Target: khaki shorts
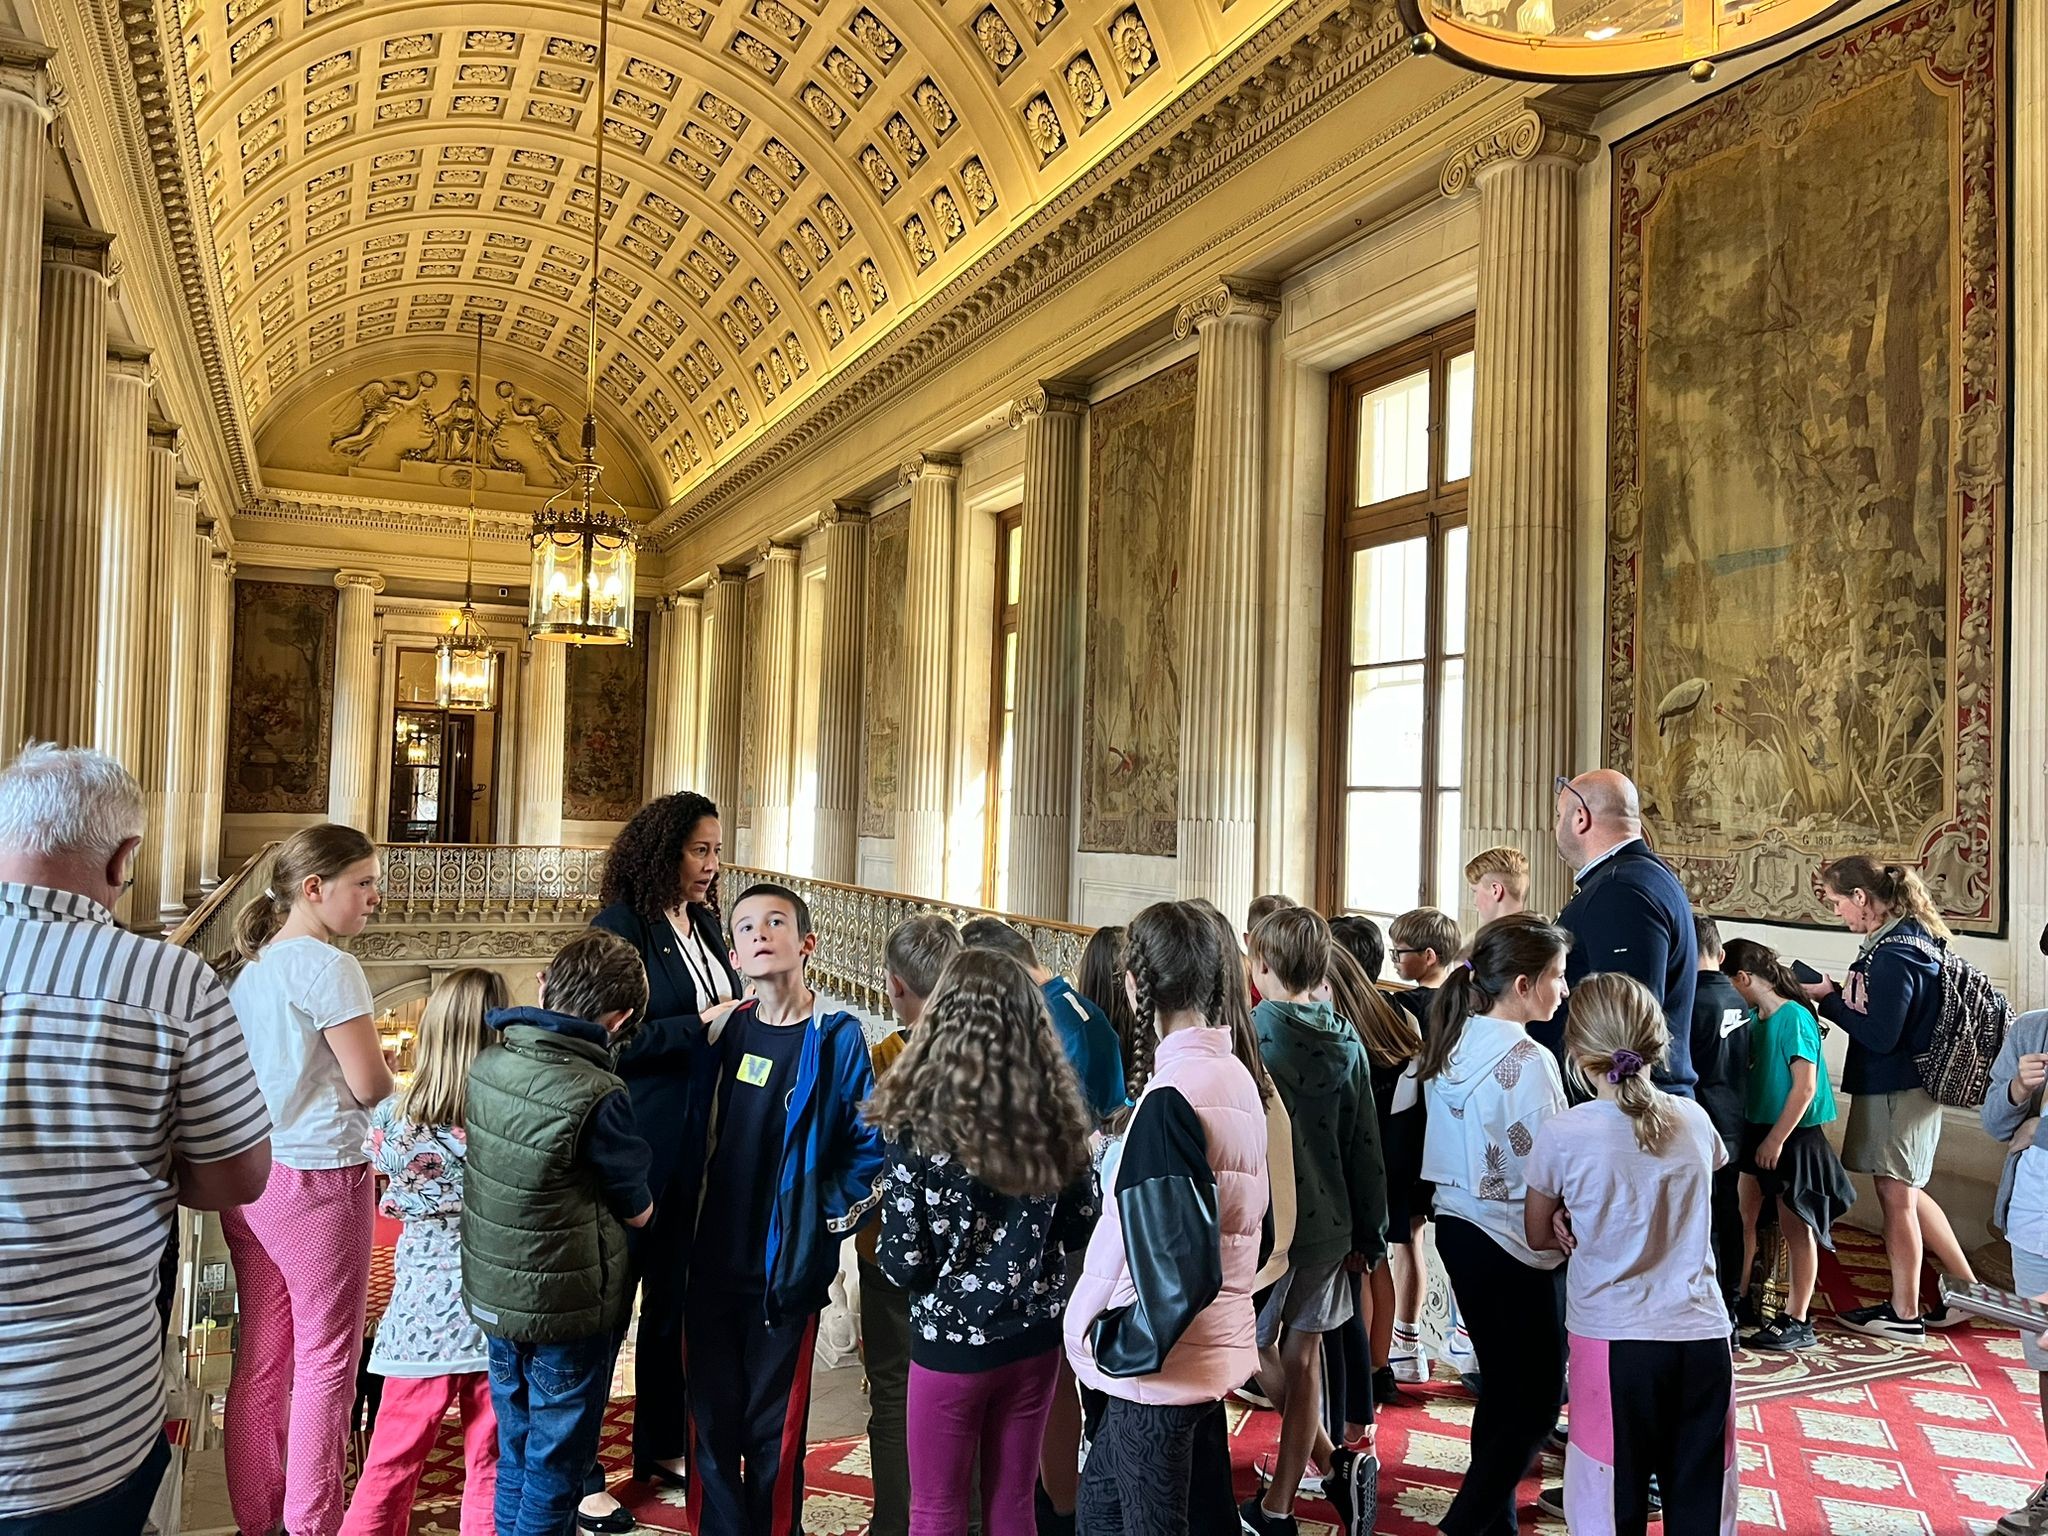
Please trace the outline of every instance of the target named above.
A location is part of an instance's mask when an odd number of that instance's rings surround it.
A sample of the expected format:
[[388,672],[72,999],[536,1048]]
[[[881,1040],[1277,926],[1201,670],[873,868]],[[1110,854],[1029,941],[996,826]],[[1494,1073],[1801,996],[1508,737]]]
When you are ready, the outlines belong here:
[[1923,1188],[1931,1178],[1942,1125],[1941,1107],[1924,1089],[1916,1088],[1887,1093],[1857,1094],[1852,1100],[1841,1161],[1848,1170],[1900,1181],[1916,1188]]

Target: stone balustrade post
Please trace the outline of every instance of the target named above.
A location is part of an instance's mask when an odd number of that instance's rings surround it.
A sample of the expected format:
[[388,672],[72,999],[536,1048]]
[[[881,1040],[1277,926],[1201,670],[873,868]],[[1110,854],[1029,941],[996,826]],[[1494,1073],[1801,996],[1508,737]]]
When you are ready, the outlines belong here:
[[813,873],[819,878],[851,884],[857,877],[864,709],[868,518],[859,504],[835,503],[824,515],[819,536],[825,565],[820,629],[819,706],[816,752],[816,823]]
[[931,898],[945,895],[950,737],[950,681],[956,643],[954,615],[954,552],[960,465],[957,457],[924,453],[904,463],[900,477],[911,488],[903,626],[903,687],[895,871],[895,884],[903,893]]
[[41,622],[41,601],[31,603],[38,390],[37,370],[41,321],[42,214],[47,125],[51,119],[50,82],[45,66],[51,51],[17,36],[0,37],[0,763],[11,759],[24,740],[29,717],[31,606]]
[[328,816],[331,821],[356,828],[373,837],[374,776],[378,759],[379,681],[376,596],[384,590],[384,577],[372,571],[342,570],[333,579],[341,594],[338,620],[331,744]]

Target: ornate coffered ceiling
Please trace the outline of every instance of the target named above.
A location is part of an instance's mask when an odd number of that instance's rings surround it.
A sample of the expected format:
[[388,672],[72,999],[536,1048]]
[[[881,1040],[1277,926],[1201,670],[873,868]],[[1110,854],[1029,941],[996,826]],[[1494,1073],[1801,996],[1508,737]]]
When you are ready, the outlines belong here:
[[651,505],[671,504],[791,412],[1278,11],[1277,0],[630,0],[614,3],[609,76],[597,82],[595,5],[435,3],[394,0],[178,0],[178,48],[167,60],[175,105],[190,121],[188,177],[209,233],[231,366],[253,438],[268,445],[284,423],[345,416],[390,379],[428,363],[453,387],[465,316],[483,313],[495,377],[513,376],[578,415],[595,187],[591,139],[600,118],[607,140],[599,285],[602,411],[637,458]]

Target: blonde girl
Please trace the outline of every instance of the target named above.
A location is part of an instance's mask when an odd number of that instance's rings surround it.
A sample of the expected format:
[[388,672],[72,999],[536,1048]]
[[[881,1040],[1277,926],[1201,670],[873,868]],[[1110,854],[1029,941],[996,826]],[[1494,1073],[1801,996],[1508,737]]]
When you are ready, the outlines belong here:
[[1712,1177],[1726,1150],[1704,1109],[1657,1089],[1651,1077],[1671,1042],[1659,1002],[1632,976],[1602,973],[1584,979],[1573,994],[1564,1043],[1571,1072],[1595,1097],[1545,1120],[1526,1164],[1525,1236],[1531,1247],[1569,1253],[1566,1302],[1573,1426],[1566,1459],[1564,1510],[1574,1536],[1641,1536],[1649,1518],[1652,1477],[1661,1485],[1666,1536],[1735,1536],[1737,1508],[1732,1366],[1727,1313],[1718,1287],[1711,1235]]
[[214,963],[225,979],[274,1128],[272,1172],[262,1198],[221,1218],[239,1289],[240,1331],[224,1419],[226,1477],[237,1526],[246,1533],[288,1529],[295,1536],[335,1536],[343,1519],[344,1451],[365,1311],[374,1208],[374,1184],[364,1150],[371,1108],[391,1093],[393,1083],[373,1024],[371,993],[360,965],[334,942],[360,933],[377,907],[379,868],[373,844],[352,828],[327,823],[296,832],[276,852],[268,886],[239,914],[233,952]]
[[493,1536],[498,1447],[484,1336],[461,1302],[460,1224],[466,1151],[465,1119],[470,1066],[493,1039],[487,1015],[510,1004],[504,980],[492,971],[467,967],[442,979],[427,1000],[417,1033],[417,1069],[405,1088],[372,1111],[366,1148],[375,1171],[388,1181],[380,1210],[405,1224],[396,1249],[394,1286],[367,1367],[386,1379],[371,1444],[343,1526],[344,1536],[402,1536],[410,1528],[416,1486],[441,1423],[451,1406],[461,1408],[465,1456],[460,1536]]

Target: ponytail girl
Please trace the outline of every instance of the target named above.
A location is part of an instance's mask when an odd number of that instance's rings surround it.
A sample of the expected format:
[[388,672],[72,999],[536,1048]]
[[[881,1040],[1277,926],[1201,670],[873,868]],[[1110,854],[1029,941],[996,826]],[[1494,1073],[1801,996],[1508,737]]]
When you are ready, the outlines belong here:
[[1661,1476],[1664,1503],[1689,1533],[1736,1534],[1737,1504],[1732,1360],[1727,1312],[1717,1283],[1711,1231],[1712,1175],[1726,1160],[1725,1147],[1704,1109],[1656,1088],[1651,1075],[1671,1043],[1657,999],[1632,976],[1610,973],[1584,978],[1573,997],[1564,1043],[1571,1072],[1595,1097],[1545,1120],[1526,1163],[1525,1237],[1534,1249],[1570,1253],[1566,1307],[1573,1409],[1562,1502],[1573,1536],[1642,1532],[1649,1517],[1652,1474]]
[[371,1108],[390,1094],[393,1084],[373,1023],[371,994],[360,964],[333,941],[359,934],[378,904],[379,864],[371,841],[350,827],[328,824],[303,829],[280,845],[266,887],[239,915],[233,953],[215,964],[224,976],[273,1125],[273,1166],[266,1191],[256,1203],[222,1213],[222,1224],[239,1288],[240,1330],[224,1420],[226,1476],[237,1526],[248,1533],[288,1529],[295,1536],[335,1536],[343,1519],[344,1452],[364,1321],[374,1212],[374,1184],[364,1150]]
[[1483,927],[1435,997],[1418,1069],[1427,1108],[1422,1177],[1434,1183],[1437,1242],[1484,1380],[1472,1427],[1470,1468],[1439,1528],[1456,1536],[1514,1529],[1515,1489],[1554,1425],[1563,1395],[1562,1254],[1527,1241],[1525,1161],[1543,1124],[1566,1107],[1555,1059],[1528,1034],[1528,1025],[1546,1023],[1564,1002],[1568,933],[1545,919],[1525,913],[1501,917]]

